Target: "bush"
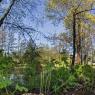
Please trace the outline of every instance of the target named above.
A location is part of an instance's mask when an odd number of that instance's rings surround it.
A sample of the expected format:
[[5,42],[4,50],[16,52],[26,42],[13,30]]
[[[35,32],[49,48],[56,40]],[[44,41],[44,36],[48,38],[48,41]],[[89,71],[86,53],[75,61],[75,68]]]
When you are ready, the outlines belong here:
[[[50,81],[50,88],[55,95],[59,95],[61,91],[62,92],[63,90],[63,92],[72,90],[73,88],[73,90],[77,88],[79,86],[80,86],[84,87],[87,91],[92,89],[92,88],[94,84],[94,80],[95,76],[94,73],[95,73],[93,68],[91,67],[93,66],[85,65],[76,65],[74,68],[74,72],[70,72],[70,67],[63,66],[63,67],[56,68],[52,70],[50,70],[52,71],[47,73],[51,73],[51,77],[50,75],[51,78],[49,79],[52,79],[47,82],[49,83]],[[45,77],[44,81],[45,80],[46,80],[47,77]],[[46,76],[47,76],[48,75],[43,75]]]

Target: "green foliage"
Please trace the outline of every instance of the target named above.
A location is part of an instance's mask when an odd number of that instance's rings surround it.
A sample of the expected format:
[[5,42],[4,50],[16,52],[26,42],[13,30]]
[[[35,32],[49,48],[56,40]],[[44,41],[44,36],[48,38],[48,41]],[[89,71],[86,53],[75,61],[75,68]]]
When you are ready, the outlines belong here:
[[[9,80],[9,72],[11,72],[12,63],[11,65],[12,61],[11,57],[9,57],[3,56],[3,53],[1,57],[0,55],[0,89],[5,88],[10,85],[11,85],[12,82]],[[1,53],[0,52],[0,54],[1,54]]]
[[7,78],[3,76],[0,76],[0,89],[2,89],[6,88],[12,84],[12,81]]
[[87,88],[87,90],[89,90],[93,88],[95,77],[95,73],[94,69],[90,66],[88,65],[84,65],[83,69],[83,73],[85,81],[85,85]]
[[5,56],[0,56],[0,71],[4,72],[5,74],[11,72],[13,64],[13,61],[11,57]]
[[68,78],[66,82],[66,85],[70,88],[72,88],[76,86],[77,84],[77,80],[75,76],[71,74]]
[[94,82],[95,78],[94,80],[95,76],[95,71],[93,67],[89,65],[76,65],[75,68],[75,74],[77,78],[77,80],[80,82],[78,83],[82,82],[83,86],[84,84],[85,89],[89,90],[93,88]]
[[63,90],[64,91],[68,90],[69,89],[74,87],[74,85],[75,87],[77,83],[76,79],[77,80],[75,76],[71,73],[69,69],[64,67],[62,67],[57,70],[53,70],[52,72],[51,83],[51,87],[53,90],[54,91],[57,93],[58,93]]
[[[44,88],[46,85],[47,89],[49,85],[49,89],[52,89],[52,93],[55,93],[55,95],[57,94],[58,95],[61,93],[59,92],[65,91],[63,92],[68,91],[72,89],[77,89],[75,88],[79,85],[82,85],[86,90],[90,90],[93,86],[94,84],[94,80],[95,76],[94,74],[95,72],[93,68],[91,67],[93,66],[85,65],[77,65],[74,67],[74,71],[72,72],[70,71],[70,67],[68,67],[65,65],[62,66],[64,67],[54,68],[54,65],[50,65],[46,67],[49,69],[45,69],[44,75],[43,75],[44,77],[43,82],[44,80],[43,85]],[[49,75],[51,76],[48,76]],[[45,81],[46,80],[48,81]]]
[[25,77],[24,78],[26,85],[25,83],[26,87],[29,87],[27,88],[31,89],[39,87],[40,83],[40,74],[39,76],[40,72],[39,70],[40,66],[39,68],[40,64],[40,63],[35,61],[31,61],[34,63],[28,64],[27,64],[24,75]]
[[[11,57],[3,56],[3,53],[0,57],[0,89],[2,92],[2,89],[7,89],[11,90],[9,91],[14,93],[19,92],[28,92],[26,91],[38,88],[40,91],[45,93],[46,94],[47,94],[49,90],[52,94],[57,95],[61,95],[61,92],[68,92],[72,90],[73,89],[77,89],[75,88],[79,85],[82,85],[88,92],[88,90],[92,90],[95,82],[94,80],[95,76],[95,71],[93,67],[89,65],[78,65],[80,64],[75,65],[74,70],[75,71],[71,72],[71,68],[69,64],[68,57],[68,53],[65,51],[60,54],[61,55],[61,59],[55,59],[51,57],[44,59],[46,60],[40,61],[42,59],[37,56],[36,56],[32,59],[29,57],[26,58],[28,59],[23,62],[25,63],[24,68],[20,68],[18,68],[22,70],[23,69],[23,72],[18,72],[24,76],[22,78],[23,82],[22,84],[17,78],[12,80],[11,82],[10,78],[10,74],[14,74],[16,77],[15,73],[17,72],[12,68],[18,66],[16,65],[21,66],[17,64],[14,64],[13,59]],[[12,89],[9,89],[9,86],[11,88],[12,86]],[[24,56],[24,54],[22,57],[23,60]],[[32,52],[31,51],[31,48],[30,51],[27,52]],[[15,71],[13,72],[12,72],[13,70]],[[31,53],[30,54],[31,57],[31,54]]]
[[28,90],[26,87],[18,85],[17,83],[15,89],[17,91],[23,92],[21,91],[23,91],[27,92]]
[[1,91],[5,89],[7,94],[9,92],[7,90],[9,86],[12,86],[10,85],[14,82],[11,80],[10,79],[10,74],[12,73],[13,69],[12,70],[13,64],[13,62],[11,57],[4,55],[3,51],[1,49],[0,52],[0,91],[3,92]]

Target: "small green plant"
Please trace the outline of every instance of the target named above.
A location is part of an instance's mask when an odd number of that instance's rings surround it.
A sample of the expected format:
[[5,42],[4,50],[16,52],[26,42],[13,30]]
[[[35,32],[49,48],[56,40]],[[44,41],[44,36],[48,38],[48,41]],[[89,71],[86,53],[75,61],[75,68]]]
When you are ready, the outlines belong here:
[[12,81],[3,76],[4,77],[0,77],[0,89],[6,88],[13,83],[12,82]]
[[17,83],[15,89],[17,91],[23,92],[21,91],[23,91],[27,92],[28,90],[26,87],[18,85]]
[[8,78],[3,75],[0,75],[0,89],[2,93],[2,89],[5,89],[7,95],[8,95],[8,89],[7,91],[8,85],[9,87],[12,83],[12,81],[8,79]]

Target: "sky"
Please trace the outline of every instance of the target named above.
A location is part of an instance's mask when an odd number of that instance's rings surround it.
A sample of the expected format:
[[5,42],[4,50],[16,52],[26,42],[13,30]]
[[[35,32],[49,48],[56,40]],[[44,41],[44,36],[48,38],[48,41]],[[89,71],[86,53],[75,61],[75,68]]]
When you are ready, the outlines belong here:
[[[40,32],[39,33],[35,33],[35,36],[33,33],[33,39],[35,39],[36,44],[40,45],[41,44],[47,44],[51,46],[52,42],[51,44],[50,41],[46,39],[46,37],[51,36],[54,34],[57,34],[64,31],[65,30],[64,27],[63,22],[60,23],[56,25],[55,26],[52,20],[49,20],[48,16],[47,18],[46,7],[46,1],[48,0],[35,0],[33,1],[34,5],[33,6],[35,7],[31,7],[31,9],[30,13],[27,13],[26,18],[23,18],[23,21],[25,25],[30,26],[36,30]],[[3,1],[0,6],[0,15],[2,15],[2,11],[1,13],[2,9],[3,9],[4,12],[6,8],[7,10],[8,5],[9,7],[10,0],[3,0]],[[34,16],[31,16],[32,15]]]
[[[37,21],[37,24],[35,20],[34,23],[29,21],[26,19],[27,20],[26,23],[28,21],[34,28],[43,33],[46,37],[51,36],[54,34],[58,34],[57,35],[63,32],[65,32],[66,28],[65,30],[64,23],[63,24],[64,21],[59,22],[57,25],[54,25],[53,21],[51,19],[50,21],[46,14],[48,13],[46,13],[46,9],[45,2],[47,0],[41,0],[40,4],[37,5],[37,11],[34,11],[34,14],[39,17],[40,21],[39,19],[39,23],[41,20],[42,24],[40,26],[40,23],[39,25]],[[37,40],[36,38],[36,42],[39,46],[42,42],[42,44],[48,44],[50,47],[52,44],[50,41],[43,37],[43,35],[38,35]],[[95,14],[95,11],[91,11],[91,12]]]
[[[63,24],[64,21],[62,21],[56,24],[53,23],[53,20],[50,20],[47,16],[46,8],[45,4],[46,6],[45,2],[48,0],[30,0],[34,2],[34,7],[31,7],[31,9],[30,13],[27,13],[26,18],[23,18],[23,21],[25,25],[30,26],[36,30],[37,32],[38,30],[38,32],[32,35],[32,37],[35,41],[37,45],[48,44],[50,46],[52,46],[52,42],[45,37],[53,36],[53,34],[57,34],[57,35],[65,31],[66,30],[64,26],[64,22]],[[7,9],[7,4],[8,6],[10,0],[4,0],[4,1],[1,5],[3,6],[0,6],[0,8],[4,8],[6,7]],[[34,16],[31,16],[32,15]]]
[[[53,21],[51,20],[49,20],[49,19],[46,14],[47,14],[46,12],[46,8],[45,4],[46,0],[30,0],[28,1],[33,1],[34,4],[32,8],[31,6],[30,12],[27,12],[25,7],[25,9],[21,9],[25,11],[27,15],[25,16],[27,17],[24,17],[22,16],[21,20],[23,17],[23,22],[26,26],[30,26],[37,31],[38,31],[37,33],[33,33],[32,35],[32,39],[35,40],[36,45],[40,46],[45,45],[51,47],[53,46],[51,41],[46,38],[49,37],[53,36],[53,34],[58,34],[64,31],[65,30],[62,22],[57,25],[54,25]],[[2,4],[1,2],[0,5],[0,16],[2,16],[2,15],[8,7],[10,3],[11,0],[3,0]],[[13,16],[16,16],[15,13],[17,12],[17,13],[17,17],[19,13],[20,14],[23,15],[20,12],[23,12],[19,10],[21,8],[19,8],[14,7],[12,8],[16,10],[16,12],[14,10],[11,12],[13,12],[11,17],[14,17],[12,18],[8,18],[10,19],[7,21],[14,22],[13,19],[14,18],[16,17]],[[19,44],[18,39],[18,35],[19,37],[18,32],[20,30],[16,30],[15,37],[15,41],[14,41],[17,46]],[[8,31],[8,29],[10,28],[6,29],[7,33]],[[12,32],[15,32],[15,30],[12,30]],[[19,22],[15,22],[19,24],[20,20]],[[26,38],[29,39],[29,36]],[[18,19],[15,20],[18,21]],[[25,0],[27,1],[29,0]],[[30,5],[32,5],[31,3]],[[17,6],[19,6],[18,4]],[[13,34],[14,36],[14,33]]]
[[[40,4],[37,4],[36,8],[37,6],[36,12],[34,9],[33,15],[37,17],[38,19],[37,20],[39,21],[36,21],[36,19],[31,21],[31,16],[29,20],[29,18],[27,19],[28,18],[24,19],[25,24],[32,26],[32,27],[38,31],[39,31],[43,34],[38,33],[36,37],[36,41],[35,39],[36,43],[36,44],[40,45],[41,44],[48,44],[50,46],[53,44],[47,39],[46,38],[46,37],[51,36],[54,34],[58,34],[64,31],[65,31],[65,29],[63,23],[63,22],[58,23],[60,24],[55,25],[51,19],[50,21],[46,14],[48,13],[46,13],[46,9],[45,2],[47,0],[41,0],[41,2],[37,2]],[[44,37],[43,35],[44,33]]]

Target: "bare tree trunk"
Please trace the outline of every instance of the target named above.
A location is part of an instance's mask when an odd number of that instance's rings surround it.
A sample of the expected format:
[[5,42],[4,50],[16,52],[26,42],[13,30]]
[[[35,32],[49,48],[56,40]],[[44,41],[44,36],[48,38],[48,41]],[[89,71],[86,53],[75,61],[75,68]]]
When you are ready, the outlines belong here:
[[79,20],[78,27],[77,40],[77,64],[80,64],[81,62],[81,40],[80,31],[81,29],[80,22]]
[[72,63],[72,67],[73,67],[75,63],[75,59],[76,49],[76,16],[77,15],[73,14],[73,52]]
[[81,64],[83,64],[83,47],[82,43],[83,41],[83,37],[81,37]]

